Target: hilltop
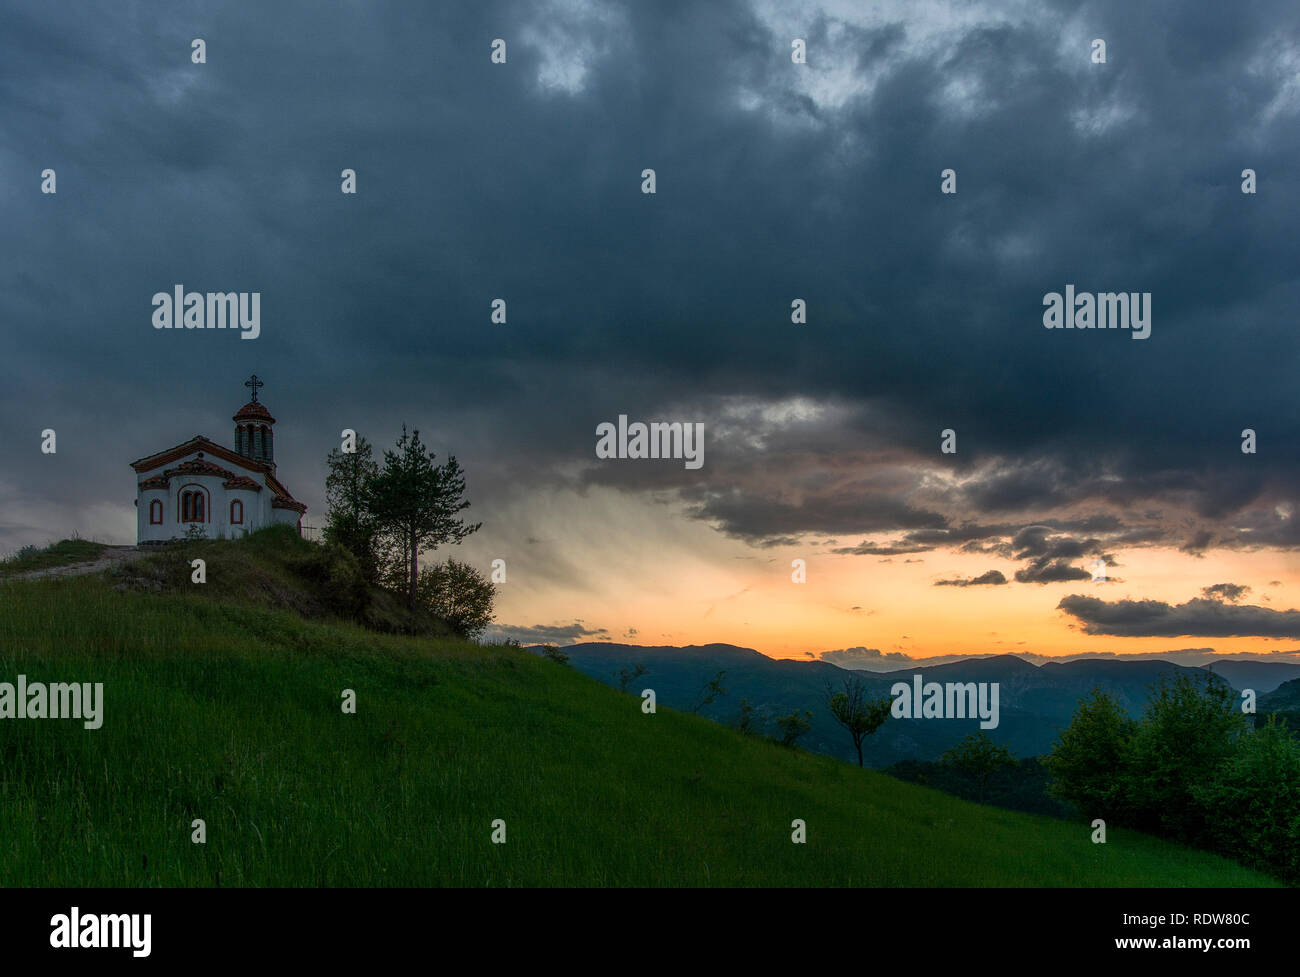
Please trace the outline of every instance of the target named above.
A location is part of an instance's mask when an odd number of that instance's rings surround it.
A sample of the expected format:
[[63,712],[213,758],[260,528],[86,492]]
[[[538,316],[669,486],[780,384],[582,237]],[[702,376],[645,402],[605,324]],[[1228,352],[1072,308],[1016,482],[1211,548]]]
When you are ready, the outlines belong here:
[[[399,595],[366,582],[354,558],[337,547],[325,547],[304,540],[289,526],[273,526],[237,540],[206,540],[162,546],[140,559],[111,568],[117,591],[134,590],[177,595],[194,595],[221,603],[284,609],[310,619],[353,622],[374,631],[448,638],[453,632],[444,622],[420,608],[410,610]],[[197,557],[205,562],[206,584],[192,583],[191,561]]]
[[[185,549],[145,558],[115,575],[0,583],[0,680],[104,682],[103,726],[89,731],[76,721],[11,720],[0,726],[0,885],[139,886],[506,885],[1055,886],[1268,886],[1275,882],[1221,858],[1114,828],[1103,846],[1090,843],[1090,826],[980,806],[835,760],[741,735],[704,718],[665,708],[646,716],[638,697],[611,689],[573,669],[515,649],[397,631],[421,622],[376,616],[386,634],[346,620],[327,605],[337,580],[322,576],[310,553],[266,538],[204,545],[208,583],[191,585]],[[807,845],[791,844],[791,821],[807,825]],[[355,716],[339,709],[346,688],[357,695]],[[507,843],[490,843],[496,819],[506,822]],[[195,818],[206,823],[206,844],[191,843]]]

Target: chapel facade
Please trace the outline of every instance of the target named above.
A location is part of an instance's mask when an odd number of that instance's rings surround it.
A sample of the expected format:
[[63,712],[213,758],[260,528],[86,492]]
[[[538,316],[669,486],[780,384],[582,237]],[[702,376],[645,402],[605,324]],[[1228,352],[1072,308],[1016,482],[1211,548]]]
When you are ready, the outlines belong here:
[[297,501],[275,475],[273,417],[258,399],[258,388],[264,384],[255,375],[244,385],[252,388],[252,399],[234,415],[234,450],[200,435],[182,444],[130,463],[137,475],[137,544],[161,543],[187,536],[192,527],[199,527],[208,538],[235,538],[271,525],[286,524],[295,526],[301,535],[301,519],[308,507]]

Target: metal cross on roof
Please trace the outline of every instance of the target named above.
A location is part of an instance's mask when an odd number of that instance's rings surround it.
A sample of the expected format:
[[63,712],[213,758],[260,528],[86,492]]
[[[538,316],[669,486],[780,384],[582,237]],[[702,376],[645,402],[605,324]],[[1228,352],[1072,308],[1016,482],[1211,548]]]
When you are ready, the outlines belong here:
[[259,380],[254,373],[250,379],[244,382],[244,386],[252,388],[252,402],[256,403],[258,400],[258,388],[264,386],[264,382]]

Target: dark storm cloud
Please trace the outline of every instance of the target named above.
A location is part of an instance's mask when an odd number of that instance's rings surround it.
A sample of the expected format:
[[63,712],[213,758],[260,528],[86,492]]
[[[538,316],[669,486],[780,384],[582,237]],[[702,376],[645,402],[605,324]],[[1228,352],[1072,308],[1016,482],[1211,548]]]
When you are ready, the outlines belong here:
[[1300,610],[1277,611],[1254,605],[1239,605],[1197,597],[1177,606],[1153,600],[1107,602],[1087,596],[1071,595],[1062,599],[1057,607],[1081,622],[1086,634],[1132,637],[1153,636],[1241,637],[1256,636],[1294,639],[1300,636]]
[[[771,475],[750,480],[739,474],[735,481],[720,479],[698,489],[686,489],[682,493],[693,515],[717,525],[725,534],[755,542],[774,534],[795,535],[815,530],[820,533],[853,533],[859,531],[944,527],[946,520],[941,513],[911,504],[902,492],[861,477],[841,477],[832,484],[806,489],[798,500],[783,498],[774,484],[770,493],[756,489],[756,482],[770,483]],[[934,548],[924,544],[876,547],[865,541],[853,551],[865,553],[899,553],[916,552]]]
[[537,644],[571,644],[583,639],[609,640],[609,632],[606,628],[589,629],[581,621],[568,625],[544,625],[518,626],[501,624],[490,626],[486,633],[486,640],[493,642],[508,640],[514,640],[526,645]]
[[[1005,653],[1037,665],[1094,659],[1140,662],[1147,661],[1164,661],[1192,667],[1215,664],[1224,661],[1283,661],[1300,663],[1300,652],[1293,650],[1277,650],[1261,653],[1218,654],[1212,646],[1149,652],[1123,653],[1096,651],[1075,654],[1046,656],[1030,652],[1015,650]],[[924,667],[991,657],[987,653],[953,654],[921,658],[899,653],[884,655],[875,649],[857,648],[819,653],[805,652],[806,657],[815,659],[819,657],[841,667],[880,671],[896,670],[913,665]]]
[[1221,583],[1202,588],[1202,594],[1208,599],[1232,603],[1236,603],[1252,589],[1248,586],[1229,583]]
[[1095,539],[1082,540],[1051,534],[1050,528],[1043,526],[1029,526],[1017,533],[1011,541],[1014,559],[1026,559],[1077,558],[1087,553],[1096,551],[1097,543]]
[[[990,655],[968,654],[951,654],[923,657],[917,657],[901,652],[882,652],[876,648],[859,647],[833,650],[816,653],[806,653],[808,657],[817,658],[843,668],[880,672],[899,670],[913,665],[932,666],[986,657]],[[1029,660],[1038,656],[1022,655]]]
[[1042,584],[1091,579],[1092,575],[1089,571],[1074,566],[1063,560],[1044,560],[1035,562],[1015,572],[1015,580],[1020,583],[1035,583]]
[[904,545],[896,546],[874,544],[868,541],[864,541],[855,546],[832,548],[831,552],[835,554],[891,556],[923,551],[931,549],[927,546],[908,546]]
[[877,649],[860,646],[852,648],[825,651],[813,656],[844,668],[858,668],[874,670],[903,667],[915,660],[911,656],[898,652],[883,652]]
[[1002,585],[1008,583],[1007,579],[1001,571],[991,570],[972,578],[960,578],[936,581],[934,586],[950,586],[963,587],[987,585]]
[[[929,45],[907,18],[845,28],[811,16],[809,66],[790,65],[788,40],[743,3],[644,5],[197,3],[121,7],[4,4],[0,51],[0,164],[6,219],[0,231],[0,317],[10,341],[0,373],[0,487],[8,496],[1,544],[107,500],[130,509],[129,460],[203,432],[224,440],[247,373],[258,371],[281,424],[280,475],[319,515],[324,456],[347,426],[389,443],[403,419],[465,463],[480,511],[547,484],[664,492],[726,534],[756,543],[804,535],[919,534],[895,549],[998,543],[1066,508],[1114,509],[1115,527],[1075,532],[1102,540],[1163,541],[1166,511],[1188,516],[1187,546],[1300,546],[1294,520],[1273,513],[1300,495],[1300,418],[1294,410],[1296,213],[1300,184],[1286,178],[1300,154],[1292,49],[1300,10],[1283,0],[1243,7],[1110,2],[1088,7],[1111,47],[1108,66],[1087,64],[1087,37],[1062,34],[1063,16],[1048,7],[1026,21],[973,17]],[[191,288],[263,291],[263,338],[157,332],[149,327],[150,295],[179,282]],[[645,419],[709,419],[705,468],[594,461],[595,426],[622,413]],[[1153,292],[1152,338],[1043,330],[1041,295],[1064,286]],[[774,423],[760,444],[745,436],[754,418],[727,424],[718,397],[775,404],[798,396],[842,407],[819,423]],[[823,68],[847,67],[870,83],[836,98],[807,83]],[[1024,569],[1037,580],[1070,572],[1060,555]],[[1246,424],[1260,430],[1260,454],[1243,456],[1236,445]],[[508,65],[491,65],[487,44],[500,35],[510,42]],[[1261,174],[1257,199],[1238,192],[1245,165]],[[40,456],[37,434],[57,427],[59,455]],[[958,195],[938,194],[940,168],[958,170]],[[358,196],[337,192],[342,167],[358,170]],[[58,195],[37,193],[43,167],[58,169]],[[939,431],[958,430],[959,454],[939,455]],[[508,299],[509,324],[489,323],[491,298]],[[657,168],[659,193],[638,193],[644,166]],[[206,38],[208,64],[189,64],[191,38]],[[808,325],[789,322],[793,297],[808,301]],[[997,535],[965,538],[962,525],[998,524]]]
[[1091,579],[1093,574],[1088,570],[1072,565],[1070,561],[1089,555],[1107,566],[1116,566],[1115,558],[1103,552],[1101,542],[1095,538],[1077,538],[1062,534],[1055,534],[1048,526],[1031,526],[1021,529],[1009,542],[1010,555],[1015,559],[1028,560],[1027,565],[1015,572],[1016,582],[1041,584]]

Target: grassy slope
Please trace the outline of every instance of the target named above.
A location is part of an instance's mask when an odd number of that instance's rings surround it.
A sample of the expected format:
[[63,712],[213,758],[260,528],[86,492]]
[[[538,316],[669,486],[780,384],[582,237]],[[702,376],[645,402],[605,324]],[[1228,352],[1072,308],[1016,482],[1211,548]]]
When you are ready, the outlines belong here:
[[[0,584],[0,681],[103,681],[106,701],[103,728],[92,731],[71,720],[0,721],[0,885],[941,885],[1200,886],[1269,885],[1271,880],[1219,858],[1113,828],[1105,845],[1092,845],[1088,826],[982,807],[827,758],[750,740],[707,720],[666,710],[644,716],[639,701],[566,668],[515,650],[479,647],[450,640],[389,636],[271,608],[217,602],[208,596],[120,592],[103,576]],[[345,716],[338,707],[344,687],[357,690],[358,713]],[[790,821],[807,821],[808,844],[790,844]],[[508,844],[489,843],[494,818],[507,821]],[[194,817],[207,821],[207,845],[190,843]]]
[[108,548],[106,544],[80,539],[67,539],[36,550],[26,549],[0,562],[0,578],[40,570],[67,566],[95,561]]
[[[300,538],[292,527],[280,526],[254,533],[237,541],[225,540],[187,542],[167,547],[139,561],[116,568],[111,575],[122,587],[168,594],[201,594],[209,601],[289,610],[304,618],[334,618],[338,595],[310,564],[323,553],[321,548]],[[426,613],[409,610],[400,598],[385,589],[369,586],[370,601],[363,617],[370,630],[438,638],[452,637],[452,632],[443,621]],[[191,559],[202,558],[206,565],[206,582],[199,591],[191,584]]]

